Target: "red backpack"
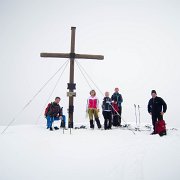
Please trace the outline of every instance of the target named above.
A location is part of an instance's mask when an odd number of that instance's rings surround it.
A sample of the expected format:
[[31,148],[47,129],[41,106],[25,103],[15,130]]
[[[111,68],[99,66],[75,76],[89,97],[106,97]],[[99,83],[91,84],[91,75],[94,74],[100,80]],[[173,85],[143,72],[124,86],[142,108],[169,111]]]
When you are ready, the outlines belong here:
[[119,110],[118,104],[113,102],[112,104],[114,112],[117,113]]
[[158,120],[156,123],[155,129],[156,133],[160,135],[161,136],[168,134],[166,132],[166,125],[164,120]]

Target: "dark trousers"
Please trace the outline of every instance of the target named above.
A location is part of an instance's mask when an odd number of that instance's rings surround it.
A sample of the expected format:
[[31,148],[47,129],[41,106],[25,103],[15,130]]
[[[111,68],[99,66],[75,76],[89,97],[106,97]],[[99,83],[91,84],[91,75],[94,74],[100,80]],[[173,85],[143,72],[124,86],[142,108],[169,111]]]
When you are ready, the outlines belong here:
[[119,111],[118,112],[120,116],[119,117],[119,123],[121,126],[121,117],[122,111],[122,107],[119,107]]
[[112,115],[111,111],[103,111],[104,123],[104,129],[111,129],[112,123]]
[[116,113],[118,112],[114,112],[113,117],[113,126],[120,126],[121,124],[121,117],[122,111],[122,107],[119,107],[118,114]]
[[159,120],[163,120],[163,116],[159,113],[160,114],[152,114],[152,123],[154,131],[155,131],[156,122]]
[[[95,118],[96,123],[99,129],[101,128],[101,124],[99,118]],[[90,128],[93,129],[94,129],[94,123],[92,119],[90,121]]]

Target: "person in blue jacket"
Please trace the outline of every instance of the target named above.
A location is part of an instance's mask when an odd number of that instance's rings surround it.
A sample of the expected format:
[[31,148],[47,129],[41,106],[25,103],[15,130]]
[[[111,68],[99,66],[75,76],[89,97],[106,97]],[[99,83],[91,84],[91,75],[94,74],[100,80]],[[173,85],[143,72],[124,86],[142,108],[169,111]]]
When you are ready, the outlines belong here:
[[113,113],[117,115],[113,116],[113,125],[116,126],[121,126],[121,119],[122,109],[122,105],[121,105],[123,101],[122,95],[119,93],[119,88],[115,88],[115,91],[111,97],[111,99],[113,103],[113,104],[117,104],[118,108],[118,112],[115,112]]

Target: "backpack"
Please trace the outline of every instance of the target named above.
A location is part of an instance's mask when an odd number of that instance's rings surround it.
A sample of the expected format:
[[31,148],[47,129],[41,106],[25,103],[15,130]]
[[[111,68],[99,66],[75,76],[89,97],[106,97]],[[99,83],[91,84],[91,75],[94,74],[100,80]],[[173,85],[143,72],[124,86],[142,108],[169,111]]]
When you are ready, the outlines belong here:
[[47,116],[50,109],[52,105],[52,103],[49,103],[46,108],[45,111],[44,115]]
[[118,104],[113,102],[112,104],[115,115],[119,110]]
[[49,103],[45,110],[45,114],[44,112],[45,116],[50,115],[52,117],[58,116],[57,115],[59,112],[61,116],[62,112],[62,108],[58,105],[59,106],[54,106],[52,102],[50,103]]
[[164,120],[159,120],[156,122],[155,129],[155,133],[159,134],[161,136],[168,134],[166,132],[166,125]]

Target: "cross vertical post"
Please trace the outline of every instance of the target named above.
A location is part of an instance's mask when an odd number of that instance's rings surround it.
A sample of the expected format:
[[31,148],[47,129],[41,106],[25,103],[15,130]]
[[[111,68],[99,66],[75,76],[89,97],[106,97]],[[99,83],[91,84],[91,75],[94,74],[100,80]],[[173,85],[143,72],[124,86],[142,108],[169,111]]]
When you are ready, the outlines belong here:
[[67,92],[67,95],[69,98],[68,116],[68,126],[69,128],[73,128],[74,124],[73,120],[74,104],[74,98],[76,95],[77,94],[73,91],[76,89],[76,85],[74,82],[74,60],[77,59],[90,59],[103,60],[104,58],[104,56],[102,55],[98,55],[80,54],[76,54],[75,51],[75,35],[76,27],[71,27],[71,42],[70,53],[48,53],[46,52],[40,53],[40,56],[46,58],[69,58],[70,60],[70,73],[69,82],[67,85],[67,89],[69,89],[69,92]]
[[[71,41],[70,56],[70,72],[69,87],[68,85],[69,92],[73,92],[76,88],[76,84],[74,82],[74,66],[75,50],[75,33],[76,27],[71,27]],[[69,116],[68,121],[69,119],[68,126],[69,128],[73,128],[74,124],[73,126],[73,120],[74,104],[74,96],[69,96],[69,107],[68,112],[69,110]]]

